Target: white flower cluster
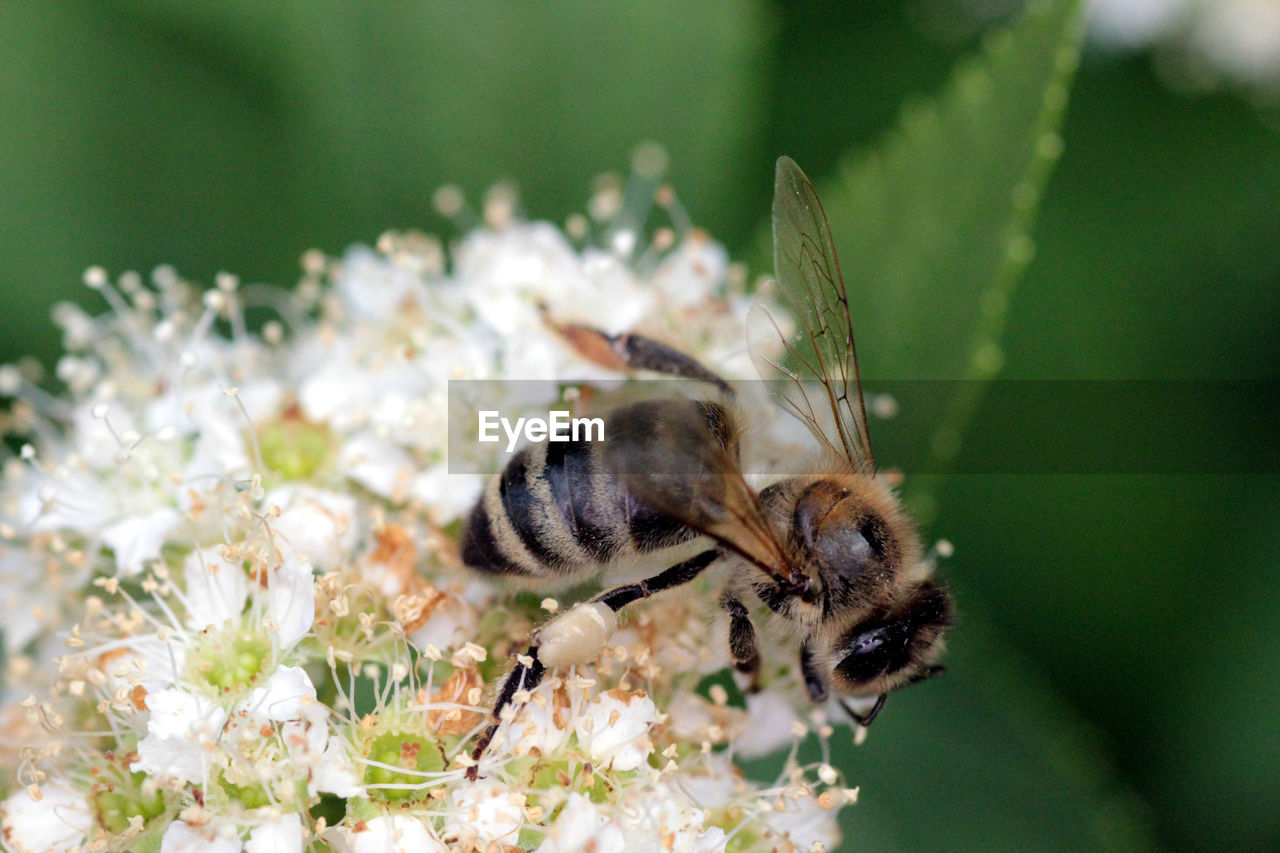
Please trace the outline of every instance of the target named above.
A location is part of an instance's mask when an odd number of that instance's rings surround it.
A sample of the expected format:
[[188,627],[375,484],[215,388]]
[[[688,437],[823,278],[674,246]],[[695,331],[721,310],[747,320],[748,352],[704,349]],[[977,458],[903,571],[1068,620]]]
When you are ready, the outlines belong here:
[[1160,45],[1161,68],[1183,87],[1206,88],[1225,82],[1243,86],[1272,101],[1280,94],[1280,0],[1090,0],[1090,29],[1095,40],[1107,46],[1133,48]]
[[[639,603],[594,665],[551,674],[493,740],[476,782],[466,780],[470,749],[512,655],[556,602],[477,580],[460,563],[455,539],[483,478],[449,475],[445,450],[447,382],[454,378],[588,378],[601,372],[559,341],[539,311],[612,329],[648,328],[732,376],[750,375],[742,335],[745,301],[722,248],[683,223],[667,189],[658,190],[675,227],[641,231],[656,182],[640,198],[606,186],[568,230],[516,218],[506,195],[491,197],[482,226],[465,235],[447,263],[437,240],[400,233],[334,261],[309,253],[296,290],[244,286],[228,275],[204,292],[164,268],[150,278],[90,270],[85,280],[109,305],[100,317],[63,305],[56,314],[65,342],[54,395],[29,368],[0,368],[0,392],[11,400],[3,430],[23,444],[5,466],[0,502],[0,582],[6,674],[0,705],[0,824],[4,850],[16,851],[128,850],[137,853],[490,850],[591,851],[823,849],[837,844],[836,814],[857,796],[828,764],[800,765],[794,758],[801,738],[815,735],[824,751],[831,730],[820,710],[803,723],[792,709],[785,677],[742,707],[716,679],[726,665],[723,637],[708,638],[716,593],[709,587]],[[782,776],[767,785],[746,780],[732,759],[789,746],[793,749]]]

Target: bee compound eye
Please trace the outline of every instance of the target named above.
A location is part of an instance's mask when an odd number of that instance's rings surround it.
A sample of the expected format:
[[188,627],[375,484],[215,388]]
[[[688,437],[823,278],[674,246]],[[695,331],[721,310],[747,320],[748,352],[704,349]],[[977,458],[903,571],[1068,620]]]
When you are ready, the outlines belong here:
[[820,561],[828,568],[847,580],[860,574],[875,554],[874,548],[860,529],[847,525],[830,525],[820,530],[815,543],[815,548]]
[[835,668],[837,673],[848,682],[855,685],[868,683],[888,672],[896,670],[904,664],[910,635],[908,627],[902,623],[890,623],[857,632],[846,638],[842,646],[843,657]]

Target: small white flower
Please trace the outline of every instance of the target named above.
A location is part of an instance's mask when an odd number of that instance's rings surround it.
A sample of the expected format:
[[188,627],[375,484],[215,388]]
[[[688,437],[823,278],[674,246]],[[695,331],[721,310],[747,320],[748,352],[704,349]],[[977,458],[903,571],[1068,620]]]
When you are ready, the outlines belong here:
[[1158,43],[1167,61],[1161,64],[1177,71],[1175,81],[1181,85],[1212,86],[1224,80],[1242,84],[1265,96],[1274,97],[1280,89],[1280,0],[1090,0],[1090,27],[1094,38],[1103,45],[1132,49]]
[[787,698],[774,692],[765,691],[759,693],[749,694],[745,697],[748,713],[748,718],[745,729],[735,739],[735,753],[747,758],[759,757],[773,753],[794,740],[793,724],[799,721],[799,716]]
[[483,321],[500,335],[510,335],[522,329],[537,329],[542,323],[536,307],[539,300],[554,304],[557,296],[569,292],[580,297],[591,290],[591,284],[583,274],[580,260],[558,229],[546,222],[514,224],[499,231],[480,229],[469,234],[458,248],[455,257],[455,277],[466,282],[466,295]]
[[[147,406],[148,429],[157,434],[169,429],[176,436],[194,440],[194,447],[182,470],[183,482],[201,491],[225,478],[243,478],[254,472],[245,439],[246,413],[254,423],[276,416],[281,408],[284,392],[280,382],[273,377],[259,377],[238,384],[234,400],[228,397],[220,384],[179,385]],[[177,497],[185,509],[189,507],[190,496],[185,489],[180,489]]]
[[[681,242],[672,253],[665,258],[653,275],[653,285],[675,306],[682,308],[697,308],[705,304],[708,292],[714,292],[725,279],[729,265],[728,252],[722,245],[701,235],[695,235]],[[702,287],[690,287],[690,280],[705,282]]]
[[286,485],[272,491],[264,499],[266,506],[278,506],[282,512],[274,522],[275,533],[286,543],[299,558],[307,561],[324,571],[338,567],[341,555],[349,553],[356,542],[356,501],[349,495],[302,486]]
[[417,471],[413,458],[404,450],[395,444],[366,431],[353,436],[344,444],[339,453],[339,465],[346,475],[372,492],[386,498],[401,500],[406,497]]
[[290,764],[307,777],[310,793],[331,793],[340,797],[365,796],[365,789],[359,783],[359,777],[341,738],[331,732],[328,724],[329,710],[316,702],[301,707],[298,719],[285,722],[282,728],[282,735],[289,753]]
[[304,670],[295,666],[287,667],[281,666],[273,673],[262,686],[254,689],[239,708],[253,715],[260,715],[271,721],[280,722],[299,720],[303,705],[309,701],[314,702],[316,695],[314,686]]
[[484,488],[485,480],[483,476],[467,474],[450,475],[447,463],[440,463],[421,470],[413,479],[410,490],[411,497],[433,508],[438,523],[445,523],[462,516],[472,508]]
[[[646,316],[653,308],[652,281],[639,281],[632,269],[614,252],[588,248],[582,253],[581,268],[593,283],[585,291],[573,294],[561,291],[547,295],[548,303],[574,318],[596,324],[606,331],[616,334],[633,329],[644,322]],[[686,293],[696,289],[688,286],[690,282],[685,280]]]
[[1193,0],[1089,0],[1089,21],[1091,30],[1101,41],[1126,46],[1138,46],[1161,39],[1173,31]]
[[441,836],[463,842],[473,842],[515,844],[524,818],[525,795],[507,787],[495,779],[488,778],[453,790],[448,798],[447,815]]
[[268,615],[277,627],[279,645],[284,649],[292,648],[313,626],[315,615],[313,573],[310,565],[301,561],[291,554],[286,554],[278,567],[268,573]]
[[725,832],[717,826],[705,827],[706,815],[683,794],[665,783],[659,783],[631,808],[622,813],[619,822],[629,842],[627,849],[639,853],[664,853],[668,850],[676,849],[690,853],[717,853],[725,848]]
[[214,824],[199,829],[181,821],[173,821],[166,830],[161,841],[160,853],[241,853],[242,846],[238,837],[217,834]]
[[294,353],[299,371],[305,377],[300,380],[297,392],[300,406],[307,419],[319,423],[326,423],[340,431],[362,427],[377,390],[365,379],[352,345],[348,341],[326,342],[315,340]]
[[421,279],[410,271],[399,266],[365,246],[352,246],[344,256],[334,285],[337,292],[354,317],[362,321],[389,322],[420,298]]
[[238,620],[243,610],[247,596],[245,571],[242,567],[226,559],[221,548],[199,548],[188,554],[184,562],[185,589],[184,594],[188,615],[187,622],[193,627],[202,628],[208,625],[218,626],[228,620]]
[[702,698],[694,694],[682,694],[673,700],[667,709],[673,734],[684,740],[695,741],[704,738],[708,728],[714,724],[714,718],[708,705]]
[[111,659],[103,666],[110,690],[114,693],[122,689],[129,690],[138,685],[149,694],[171,687],[177,682],[185,664],[187,651],[186,646],[180,643],[162,641],[154,636],[144,636],[130,640],[127,648],[110,650]]
[[29,590],[30,580],[38,574],[37,564],[24,551],[0,548],[0,609],[4,614],[3,624],[0,624],[0,633],[4,638],[4,647],[15,652],[23,649],[33,638],[37,637],[45,625],[45,621],[57,612],[57,599],[45,590]]
[[138,743],[138,760],[131,765],[132,771],[180,778],[193,783],[201,782],[206,778],[213,751],[228,713],[215,703],[177,688],[170,688],[146,695],[147,706],[151,713],[147,726],[147,736]]
[[98,535],[102,528],[116,519],[116,498],[106,484],[90,473],[80,468],[65,467],[59,470],[56,477],[39,476],[29,479],[27,488],[21,496],[16,519],[23,523],[30,523],[34,531],[54,531],[67,530],[86,535]]
[[277,819],[258,825],[250,831],[248,840],[244,845],[244,853],[302,853],[305,839],[301,816],[297,814],[285,814]]
[[0,803],[0,825],[6,845],[18,853],[60,853],[77,849],[94,824],[85,795],[59,779],[41,784],[38,799],[34,799],[26,789],[19,790]]
[[738,792],[737,787],[739,780],[727,752],[713,752],[703,757],[703,765],[692,771],[679,773],[670,786],[687,795],[699,808],[711,810],[730,806]]
[[643,694],[612,690],[597,696],[583,708],[581,714],[574,720],[574,729],[581,745],[597,765],[620,771],[632,770],[644,764],[652,747],[648,734],[649,726],[653,723],[657,710],[652,700]]
[[130,404],[123,400],[110,402],[110,392],[103,390],[93,397],[80,401],[72,414],[74,429],[74,451],[88,468],[98,472],[115,470],[121,446],[118,436],[136,429],[136,422]]
[[125,517],[102,530],[103,541],[114,551],[118,574],[127,576],[135,575],[142,571],[146,563],[158,559],[167,535],[181,520],[181,516],[173,508],[161,507],[139,515]]
[[370,819],[357,829],[341,827],[329,834],[328,839],[337,853],[448,853],[449,848],[419,819],[404,814]]
[[575,793],[570,793],[562,810],[547,832],[544,842],[536,849],[535,853],[577,853],[588,850],[598,853],[624,853],[628,848],[625,837],[617,824],[612,821],[607,811],[597,808],[588,797]]
[[823,809],[815,796],[787,796],[783,795],[784,809],[776,808],[765,815],[766,822],[778,832],[783,834],[801,850],[809,849],[816,843],[820,843],[828,850],[833,850],[838,845],[840,836],[835,809]]
[[478,619],[475,609],[465,602],[456,598],[450,598],[442,605],[434,608],[425,622],[413,632],[410,639],[416,647],[420,649],[432,646],[442,651],[448,651],[461,647],[472,638]]
[[523,706],[518,716],[500,730],[494,745],[498,749],[509,749],[516,755],[521,756],[533,754],[544,756],[555,756],[564,746],[572,733],[568,725],[569,709],[555,706],[554,691],[545,683],[537,689],[535,696],[546,701],[530,701]]

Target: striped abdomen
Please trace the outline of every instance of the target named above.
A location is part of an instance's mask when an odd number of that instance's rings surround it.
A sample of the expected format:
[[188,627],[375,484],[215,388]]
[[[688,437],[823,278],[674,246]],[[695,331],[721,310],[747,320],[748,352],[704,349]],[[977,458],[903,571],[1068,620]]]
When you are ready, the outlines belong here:
[[[462,540],[462,558],[469,567],[488,573],[530,578],[566,577],[594,572],[610,561],[666,548],[692,539],[698,534],[677,521],[654,510],[627,491],[609,465],[609,460],[627,452],[627,438],[611,434],[607,424],[605,441],[546,442],[525,446],[488,485],[470,516]],[[686,415],[693,406],[721,442],[729,442],[725,411],[715,403],[663,400],[640,403],[623,410],[630,423],[648,422],[652,429],[647,439],[662,435],[663,421],[673,413]]]

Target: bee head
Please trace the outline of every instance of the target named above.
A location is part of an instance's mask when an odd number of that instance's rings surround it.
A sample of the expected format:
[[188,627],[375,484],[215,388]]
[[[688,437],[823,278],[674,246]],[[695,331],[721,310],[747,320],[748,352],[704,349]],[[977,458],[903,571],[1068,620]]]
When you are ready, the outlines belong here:
[[952,598],[945,588],[927,580],[912,585],[889,610],[875,615],[854,625],[836,640],[832,647],[832,684],[838,692],[854,695],[884,694],[898,688],[924,679],[942,670],[936,663],[942,650],[942,633],[953,622]]
[[869,477],[822,478],[807,486],[798,496],[793,511],[793,529],[799,546],[819,579],[827,617],[882,599],[885,588],[894,586],[894,579],[905,566],[913,566],[917,560],[918,541],[913,528],[887,486]]

